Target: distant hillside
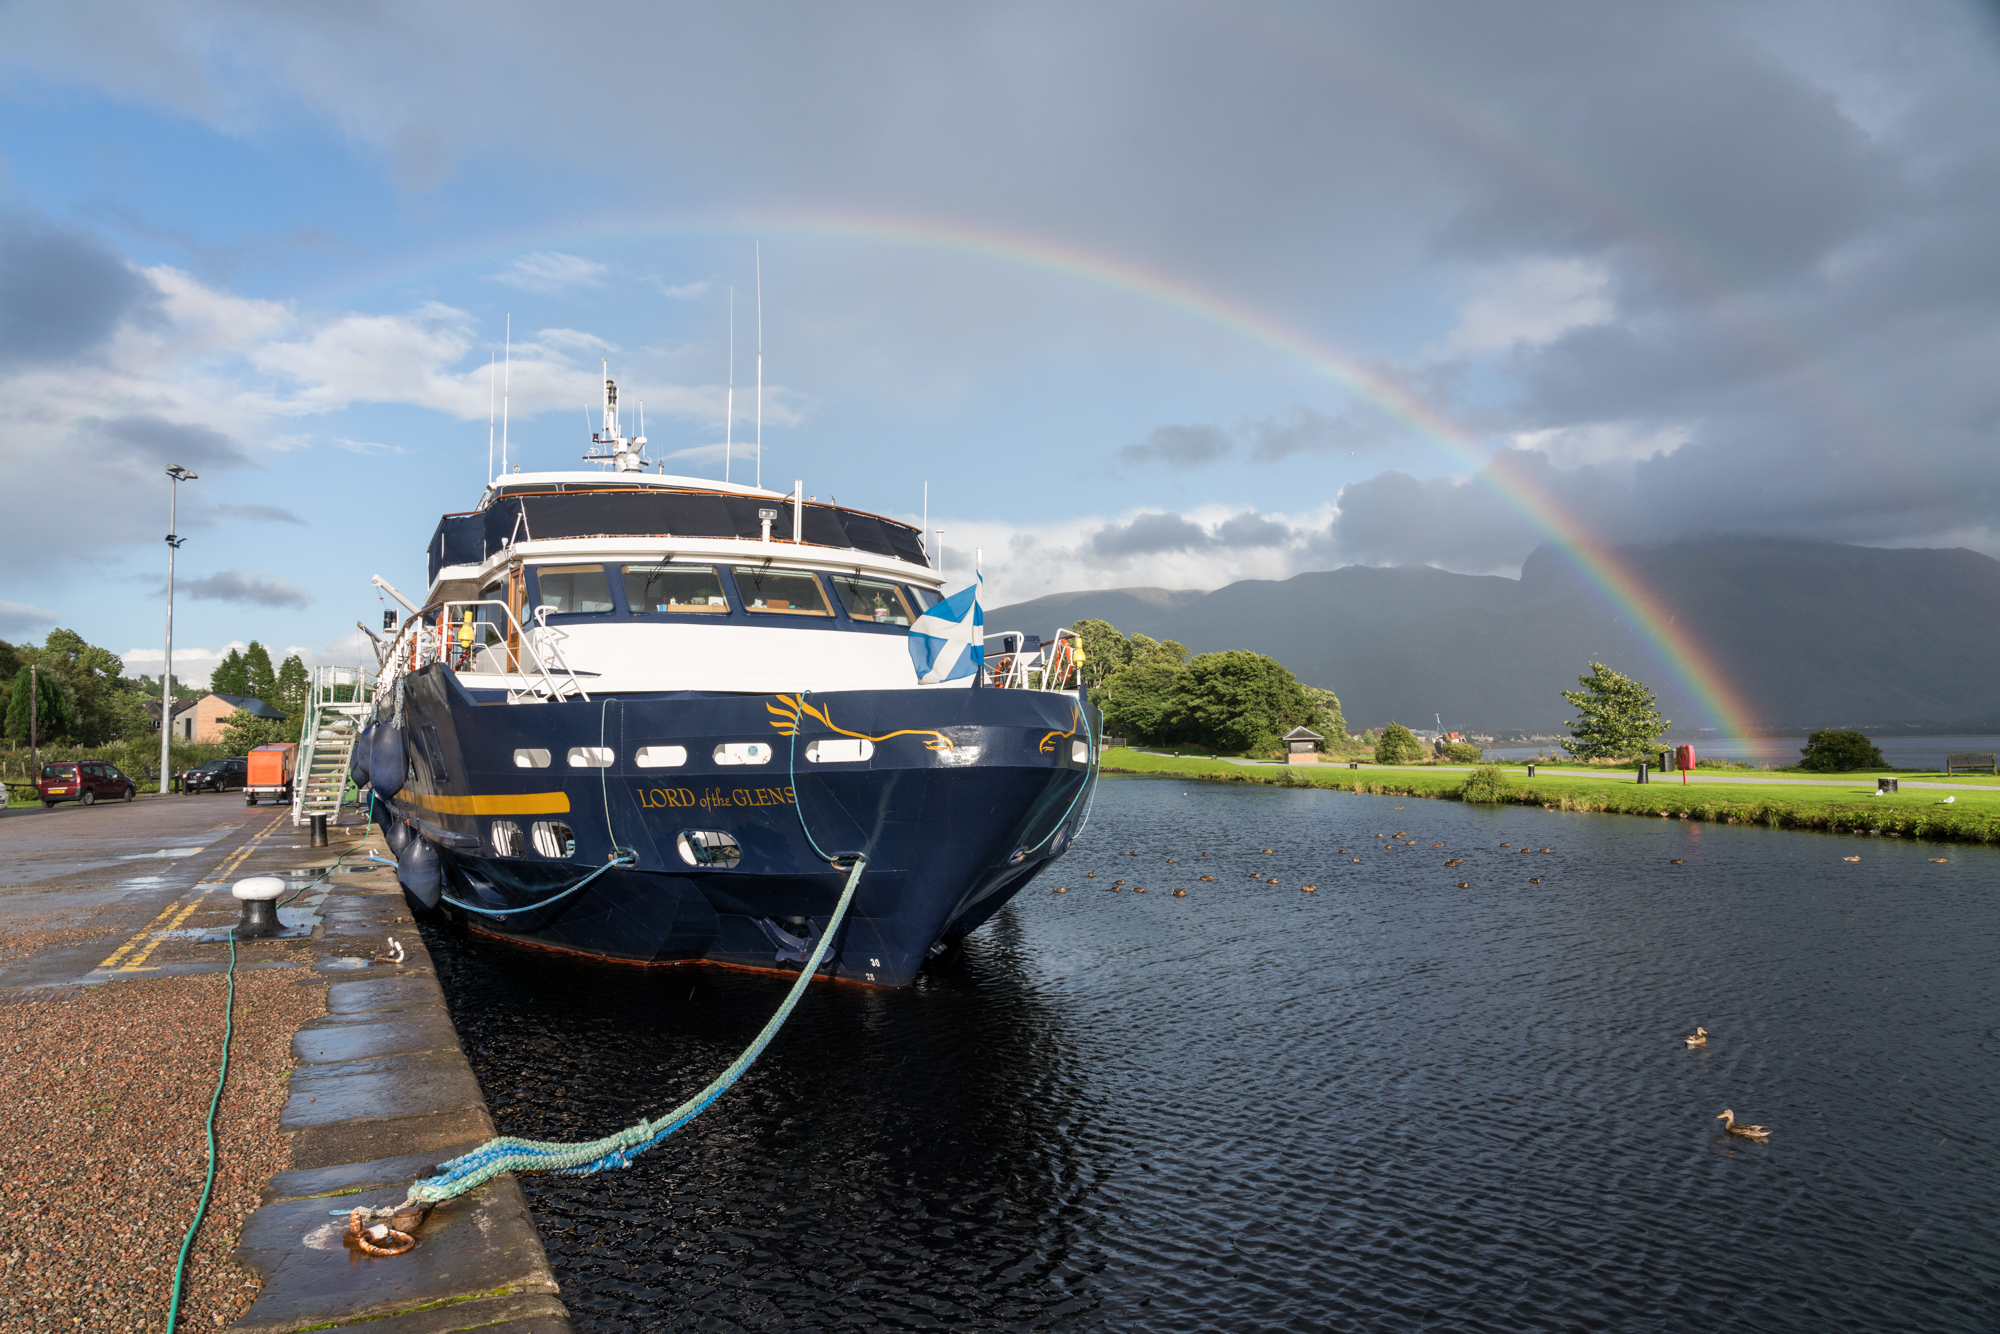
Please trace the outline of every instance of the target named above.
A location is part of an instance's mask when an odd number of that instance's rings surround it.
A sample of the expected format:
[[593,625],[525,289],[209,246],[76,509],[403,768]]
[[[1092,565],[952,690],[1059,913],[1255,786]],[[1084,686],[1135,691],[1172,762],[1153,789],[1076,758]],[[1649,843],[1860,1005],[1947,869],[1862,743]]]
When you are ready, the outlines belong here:
[[[991,610],[988,628],[1047,632],[1085,617],[1106,619],[1123,631],[1179,640],[1198,652],[1243,647],[1276,656],[1307,683],[1335,689],[1357,729],[1394,719],[1421,726],[1439,713],[1452,728],[1554,730],[1571,715],[1558,694],[1594,659],[1639,677],[1658,690],[1669,718],[1693,723],[1703,712],[1640,632],[1558,552],[1544,547],[1530,556],[1519,579],[1457,575],[1428,568],[1349,567],[1276,581],[1243,581],[1209,593],[1142,588],[1065,593]],[[1964,549],[1893,550],[1785,540],[1715,540],[1621,552],[1667,610],[1668,621],[1700,643],[1760,726],[1790,728],[1837,726],[1948,730],[2000,730],[2000,562]]]

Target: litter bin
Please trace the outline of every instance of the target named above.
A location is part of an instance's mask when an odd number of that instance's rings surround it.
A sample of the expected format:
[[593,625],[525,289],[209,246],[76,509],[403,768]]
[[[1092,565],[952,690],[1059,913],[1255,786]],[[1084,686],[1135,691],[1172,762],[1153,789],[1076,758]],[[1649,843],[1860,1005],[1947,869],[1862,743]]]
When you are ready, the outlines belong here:
[[1899,791],[1899,779],[1891,777],[1877,777],[1878,793],[1895,793]]

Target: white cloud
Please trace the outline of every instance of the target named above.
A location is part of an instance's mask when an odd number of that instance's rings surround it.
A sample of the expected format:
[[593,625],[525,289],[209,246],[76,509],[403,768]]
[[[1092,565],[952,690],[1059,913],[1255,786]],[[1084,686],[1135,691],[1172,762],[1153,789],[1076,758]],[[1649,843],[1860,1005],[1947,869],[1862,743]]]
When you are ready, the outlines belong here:
[[[1307,570],[1328,568],[1324,535],[1335,511],[1330,503],[1299,513],[1257,512],[1241,505],[1210,504],[1167,515],[1151,510],[1092,516],[1037,526],[933,518],[934,527],[943,528],[942,551],[947,581],[955,587],[970,577],[975,549],[984,550],[985,603],[998,606],[1063,591],[1115,587],[1213,588],[1242,579],[1282,579]],[[913,524],[919,515],[898,515]]]
[[609,269],[603,263],[560,252],[536,252],[518,258],[497,273],[489,275],[491,279],[519,289],[553,296],[573,288],[602,286]]
[[679,300],[693,300],[705,295],[711,288],[712,284],[707,279],[681,285],[673,285],[657,284],[659,291],[668,298]]
[[1607,270],[1599,263],[1577,259],[1533,259],[1484,275],[1481,288],[1461,306],[1455,326],[1439,350],[1450,356],[1504,351],[1520,345],[1543,346],[1571,329],[1605,322],[1612,314]]

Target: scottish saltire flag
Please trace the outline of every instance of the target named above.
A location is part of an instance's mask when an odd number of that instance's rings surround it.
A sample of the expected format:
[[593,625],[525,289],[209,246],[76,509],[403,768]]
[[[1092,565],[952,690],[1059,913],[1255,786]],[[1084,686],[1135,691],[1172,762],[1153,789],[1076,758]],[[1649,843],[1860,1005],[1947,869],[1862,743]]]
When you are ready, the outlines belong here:
[[908,634],[909,653],[921,684],[936,684],[978,674],[983,664],[983,614],[978,597],[984,575],[963,589],[936,604],[915,621]]

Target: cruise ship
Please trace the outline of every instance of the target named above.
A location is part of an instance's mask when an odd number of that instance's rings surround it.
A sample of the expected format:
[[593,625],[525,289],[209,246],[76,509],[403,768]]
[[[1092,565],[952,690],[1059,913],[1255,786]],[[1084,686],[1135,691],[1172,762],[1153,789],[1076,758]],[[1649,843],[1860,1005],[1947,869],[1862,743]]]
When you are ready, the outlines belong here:
[[620,429],[616,387],[608,377],[589,471],[501,474],[468,512],[443,515],[428,545],[428,589],[420,601],[383,586],[409,610],[382,649],[374,713],[354,749],[353,771],[397,856],[399,879],[415,907],[518,942],[647,966],[708,963],[796,972],[821,940],[857,852],[868,865],[820,976],[896,988],[983,923],[1067,847],[1089,819],[1101,727],[1081,685],[1079,648],[1066,631],[1047,644],[1023,633],[985,634],[976,617],[977,583],[950,596],[917,527],[803,494],[662,474]]

